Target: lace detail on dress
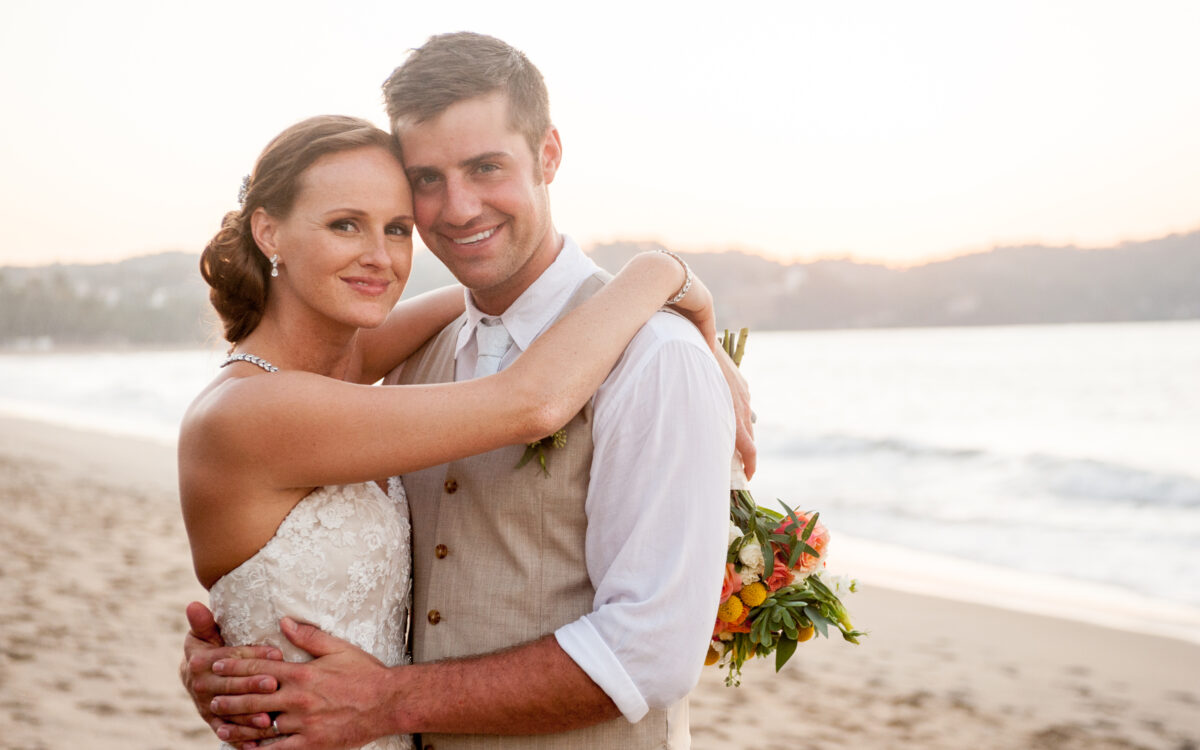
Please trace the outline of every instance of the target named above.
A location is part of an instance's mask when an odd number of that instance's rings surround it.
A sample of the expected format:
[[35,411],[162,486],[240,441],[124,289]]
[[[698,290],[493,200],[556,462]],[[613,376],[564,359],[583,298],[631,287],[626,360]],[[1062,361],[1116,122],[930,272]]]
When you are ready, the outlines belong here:
[[[403,485],[393,477],[387,495],[374,483],[320,487],[301,500],[281,523],[275,534],[256,554],[217,581],[210,591],[210,604],[227,645],[270,644],[281,648],[287,661],[308,661],[311,657],[288,642],[278,629],[278,620],[285,615],[312,624],[367,651],[390,667],[408,662],[406,639],[411,575],[410,521]],[[400,750],[412,747],[411,737],[388,736],[364,746],[364,750]]]

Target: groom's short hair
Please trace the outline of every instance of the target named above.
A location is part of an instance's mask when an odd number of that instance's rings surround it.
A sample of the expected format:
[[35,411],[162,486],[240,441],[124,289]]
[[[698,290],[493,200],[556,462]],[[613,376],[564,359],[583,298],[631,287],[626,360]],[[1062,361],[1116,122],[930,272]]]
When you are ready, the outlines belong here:
[[398,124],[402,122],[418,124],[436,117],[457,102],[501,91],[507,95],[510,127],[525,137],[533,153],[537,153],[551,123],[548,94],[542,75],[523,53],[497,38],[472,32],[457,32],[431,36],[424,45],[411,51],[405,62],[393,71],[383,85],[384,96],[393,134],[398,134]]

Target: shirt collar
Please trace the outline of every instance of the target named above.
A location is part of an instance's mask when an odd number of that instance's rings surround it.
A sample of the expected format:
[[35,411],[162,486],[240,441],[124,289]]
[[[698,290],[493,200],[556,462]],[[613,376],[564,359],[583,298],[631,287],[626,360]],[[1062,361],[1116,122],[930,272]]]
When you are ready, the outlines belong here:
[[[546,329],[582,282],[599,268],[569,236],[563,235],[563,247],[554,261],[499,317],[519,350],[524,351]],[[469,291],[465,289],[467,322],[460,331],[455,352],[456,357],[473,337],[475,329],[484,317],[489,317],[475,306]]]

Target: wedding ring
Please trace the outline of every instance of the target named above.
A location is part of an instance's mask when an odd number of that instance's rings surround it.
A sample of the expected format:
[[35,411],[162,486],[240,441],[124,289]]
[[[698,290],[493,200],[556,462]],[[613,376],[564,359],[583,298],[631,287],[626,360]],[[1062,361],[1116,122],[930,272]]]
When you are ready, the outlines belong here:
[[757,420],[757,416],[755,412],[751,409],[750,416],[750,420],[751,424],[755,424]]
[[277,723],[277,717],[272,719],[272,723],[271,725],[276,735],[282,734],[281,733]]

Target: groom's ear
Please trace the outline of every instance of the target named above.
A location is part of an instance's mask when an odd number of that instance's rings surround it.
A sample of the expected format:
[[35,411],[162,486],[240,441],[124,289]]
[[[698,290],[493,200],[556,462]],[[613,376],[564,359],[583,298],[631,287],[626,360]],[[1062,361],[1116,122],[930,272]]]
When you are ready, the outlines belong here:
[[268,213],[263,207],[258,207],[252,215],[250,223],[253,238],[260,251],[268,258],[277,253],[277,236],[279,224],[277,220]]
[[546,136],[543,141],[539,157],[542,175],[544,184],[548,185],[553,181],[562,158],[562,144],[560,135],[556,128],[552,126],[548,129]]

